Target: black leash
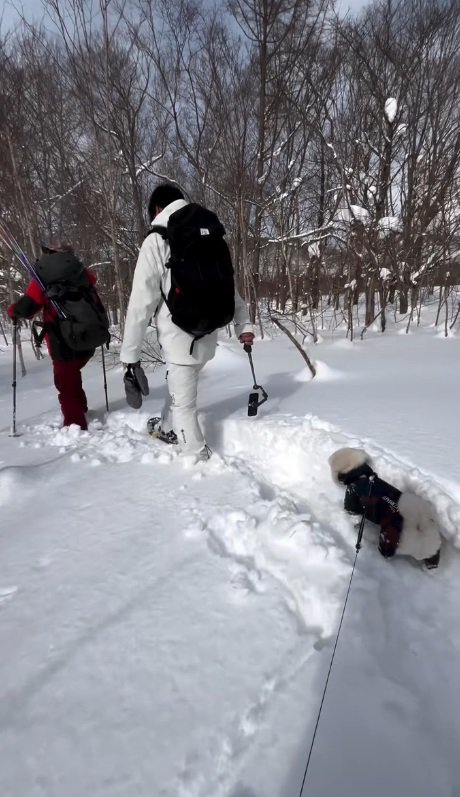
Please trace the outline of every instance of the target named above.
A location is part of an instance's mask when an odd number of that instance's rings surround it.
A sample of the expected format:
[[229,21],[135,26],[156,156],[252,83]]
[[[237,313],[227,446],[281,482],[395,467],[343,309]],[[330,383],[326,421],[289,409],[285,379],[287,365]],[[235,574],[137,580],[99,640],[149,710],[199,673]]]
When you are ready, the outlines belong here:
[[[331,659],[329,668],[316,721],[303,778],[299,796],[302,797],[312,755],[326,694],[337,648],[349,596],[356,567],[358,556],[361,546],[364,528],[366,507],[364,507],[359,527],[355,549],[356,551],[351,574],[344,604]],[[373,482],[375,478],[373,474],[369,479],[369,490],[368,497],[370,498],[372,491]]]
[[[365,512],[366,514],[366,507],[364,507],[360,523],[358,530],[358,534],[356,546],[356,552],[358,553],[361,547],[361,545],[363,534],[366,517]],[[376,476],[373,472],[369,479],[369,484],[368,499],[371,497],[373,485]]]
[[299,797],[302,797],[305,784],[309,768],[318,728],[328,685],[333,665],[340,634],[344,618],[349,595],[355,570],[359,550],[356,546],[356,552],[351,575],[348,587],[345,601],[339,626],[330,663],[317,718],[311,743]]

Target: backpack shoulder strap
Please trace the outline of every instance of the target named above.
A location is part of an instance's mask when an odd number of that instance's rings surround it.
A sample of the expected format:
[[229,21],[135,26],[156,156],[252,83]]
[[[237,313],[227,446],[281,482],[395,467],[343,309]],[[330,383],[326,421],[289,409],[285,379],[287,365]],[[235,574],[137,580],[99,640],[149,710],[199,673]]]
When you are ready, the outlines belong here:
[[[161,236],[163,240],[168,241],[167,229],[163,226],[159,225],[153,225],[144,237],[144,240],[153,233],[157,233]],[[166,301],[166,298],[161,281],[160,279],[160,290],[162,301]],[[161,303],[156,307],[154,315],[155,316],[157,315]]]
[[164,240],[168,240],[167,229],[164,227],[160,225],[154,225],[146,234],[144,238],[144,240],[150,235],[154,233],[158,233]]

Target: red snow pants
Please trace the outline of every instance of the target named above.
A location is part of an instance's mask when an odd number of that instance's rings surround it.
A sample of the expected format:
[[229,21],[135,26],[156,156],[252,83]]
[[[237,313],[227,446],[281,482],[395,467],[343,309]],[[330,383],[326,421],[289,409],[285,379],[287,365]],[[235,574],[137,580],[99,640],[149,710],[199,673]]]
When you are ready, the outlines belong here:
[[69,426],[73,424],[80,426],[82,430],[87,430],[87,423],[85,415],[88,409],[86,396],[82,384],[81,369],[89,362],[90,357],[83,357],[73,360],[53,360],[54,382],[56,388],[58,392],[58,396],[64,420],[64,426]]

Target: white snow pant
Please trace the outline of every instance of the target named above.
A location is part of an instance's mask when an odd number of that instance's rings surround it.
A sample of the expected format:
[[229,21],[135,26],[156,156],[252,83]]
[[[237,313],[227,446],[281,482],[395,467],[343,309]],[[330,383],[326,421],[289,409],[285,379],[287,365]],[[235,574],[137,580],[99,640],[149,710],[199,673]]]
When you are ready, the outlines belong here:
[[198,421],[197,412],[197,392],[199,375],[203,365],[183,365],[169,364],[166,375],[169,395],[166,400],[161,417],[161,427],[166,433],[173,428],[185,454],[196,454],[205,446],[204,436]]

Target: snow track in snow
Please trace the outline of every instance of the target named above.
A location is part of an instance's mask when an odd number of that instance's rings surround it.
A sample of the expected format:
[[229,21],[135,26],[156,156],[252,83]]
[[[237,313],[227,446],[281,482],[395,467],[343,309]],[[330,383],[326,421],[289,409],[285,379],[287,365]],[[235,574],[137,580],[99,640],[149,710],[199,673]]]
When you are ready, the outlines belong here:
[[[226,468],[242,476],[252,495],[249,505],[239,508],[222,506],[216,514],[201,512],[189,535],[192,539],[205,533],[211,551],[227,560],[232,584],[243,602],[245,595],[262,596],[275,587],[280,589],[285,604],[295,620],[299,638],[283,662],[262,684],[258,695],[242,715],[233,719],[229,731],[215,739],[204,757],[196,751],[184,764],[178,787],[180,797],[225,797],[231,794],[244,770],[244,762],[274,719],[281,694],[314,659],[326,643],[325,655],[316,666],[322,674],[311,702],[313,714],[317,710],[332,643],[350,574],[356,538],[355,521],[343,512],[343,490],[332,483],[327,459],[334,450],[345,445],[362,446],[364,442],[345,434],[316,418],[310,417],[301,422],[298,418],[260,419],[254,422],[228,420],[223,423],[222,450]],[[362,568],[358,574],[357,594],[367,601],[369,592],[380,596],[383,633],[390,649],[407,637],[408,630],[415,630],[413,645],[417,647],[419,631],[426,621],[423,596],[427,580],[420,568],[405,561],[386,563],[377,551],[377,534],[371,527],[366,534],[366,552],[361,554]],[[414,489],[432,500],[446,524],[446,534],[453,536],[458,507],[453,497],[435,480],[366,441],[366,447],[385,476]],[[398,626],[389,595],[399,587],[414,614]],[[393,661],[390,655],[387,663],[382,659],[383,672],[394,683]],[[406,698],[410,706],[423,691],[423,679],[414,696]],[[435,611],[430,620],[439,631],[440,613]],[[448,569],[451,556],[446,545],[443,568]],[[407,672],[402,675],[402,694],[410,680]],[[215,460],[207,465],[208,473],[222,465]],[[390,716],[396,706],[389,699],[386,708]],[[440,594],[444,590],[439,580],[435,587]],[[381,651],[376,650],[374,655],[381,660]],[[451,564],[458,566],[455,556]],[[356,611],[351,610],[352,622]]]
[[[460,573],[459,560],[446,539],[459,546],[458,525],[460,508],[456,500],[455,486],[442,482],[376,446],[373,442],[356,439],[311,416],[303,420],[281,418],[249,422],[224,421],[222,445],[224,461],[232,471],[238,471],[251,486],[254,499],[249,508],[224,510],[201,520],[201,529],[207,534],[210,550],[228,559],[233,579],[248,591],[262,595],[273,583],[280,587],[286,605],[296,620],[299,634],[307,636],[291,650],[289,665],[281,666],[261,689],[259,698],[240,721],[239,729],[221,740],[221,753],[215,752],[221,776],[226,768],[231,775],[224,785],[221,779],[212,786],[200,776],[186,780],[182,797],[205,797],[209,794],[229,795],[242,766],[237,766],[239,744],[244,743],[246,752],[263,728],[267,713],[273,716],[281,684],[286,686],[335,632],[348,581],[356,537],[356,522],[343,512],[343,489],[332,484],[327,457],[340,446],[365,446],[382,476],[429,499],[435,505],[445,538],[441,568],[428,579],[421,567],[407,559],[384,561],[377,550],[377,533],[372,524],[367,528],[354,588],[358,603],[349,608],[349,625],[345,629],[334,675],[340,683],[342,669],[355,668],[357,660],[348,652],[350,637],[357,633],[374,640],[373,626],[380,623],[383,646],[365,652],[381,670],[382,679],[398,696],[394,701],[389,697],[382,709],[392,723],[422,723],[421,727],[432,727],[433,740],[444,739],[438,745],[452,747],[452,735],[445,732],[447,714],[442,710],[422,708],[433,685],[433,675],[428,668],[421,668],[416,682],[406,660],[394,666],[405,646],[422,654],[427,629],[444,642],[440,669],[454,654],[448,634],[455,617],[442,609],[445,593],[451,593]],[[440,689],[440,705],[448,703],[452,686],[447,667],[445,678],[446,692]],[[321,687],[317,685],[313,706],[319,707]],[[370,608],[369,617],[360,616],[366,603]],[[453,593],[447,606],[456,605]],[[324,659],[319,667],[325,677]],[[250,732],[245,738],[248,717]],[[406,609],[401,617],[401,601]],[[361,704],[356,714],[364,712]]]
[[[219,585],[209,581],[210,569],[190,589],[206,615],[214,613],[214,602],[252,616],[276,616],[289,641],[278,648],[275,636],[266,650],[267,665],[253,670],[239,697],[230,698],[237,661],[230,662],[225,687],[230,694],[211,723],[209,706],[189,708],[187,689],[197,688],[179,660],[173,665],[171,695],[184,704],[184,734],[177,741],[174,769],[167,774],[145,771],[143,780],[130,785],[143,795],[155,792],[164,797],[235,797],[241,793],[260,796],[267,792],[238,786],[251,766],[269,781],[270,755],[293,755],[277,727],[281,710],[301,686],[305,711],[292,718],[298,737],[304,736],[307,750],[354,555],[356,536],[355,521],[343,512],[343,490],[332,483],[327,459],[341,445],[364,446],[373,457],[379,474],[401,486],[411,486],[435,504],[447,535],[455,547],[460,511],[453,486],[437,480],[375,446],[371,441],[359,440],[314,417],[277,417],[223,421],[214,444],[217,453],[210,461],[188,471],[175,450],[145,436],[146,413],[113,412],[104,423],[93,421],[88,434],[44,424],[27,429],[19,444],[44,456],[41,465],[0,469],[0,504],[10,511],[18,493],[28,498],[41,497],[44,505],[50,480],[61,490],[70,512],[77,512],[74,541],[68,534],[56,551],[46,551],[46,529],[38,529],[30,562],[16,567],[20,578],[0,583],[0,610],[6,612],[18,602],[26,612],[23,594],[45,580],[48,589],[60,589],[61,575],[53,563],[53,555],[69,581],[62,594],[63,611],[42,595],[44,613],[65,629],[57,669],[50,668],[50,685],[44,689],[44,702],[52,694],[54,679],[59,683],[65,666],[78,685],[88,673],[77,665],[85,652],[94,663],[96,685],[106,653],[103,636],[114,653],[117,649],[117,633],[127,624],[130,633],[149,639],[150,625],[144,620],[132,628],[115,606],[129,603],[134,584],[124,571],[109,573],[120,557],[147,588],[157,546],[169,570],[167,586],[171,591],[175,578],[183,578],[184,606],[188,593],[186,578],[207,549],[228,574]],[[385,686],[379,711],[394,721],[431,728],[438,747],[451,745],[443,723],[453,686],[445,672],[449,692],[438,689],[439,709],[423,702],[433,685],[430,667],[422,668],[416,684],[411,682],[407,653],[398,663],[399,651],[409,648],[422,655],[425,628],[436,634],[442,661],[453,655],[448,633],[455,615],[440,608],[456,582],[459,561],[447,543],[439,571],[430,578],[408,561],[385,562],[377,551],[377,532],[371,526],[366,533],[334,675],[335,684],[358,659],[366,662],[363,695],[370,693],[365,674],[377,670]],[[166,494],[170,491],[176,515],[171,531],[154,525],[157,542],[149,539],[150,507],[157,509],[159,493],[167,513]],[[70,491],[74,474],[85,484],[103,485],[111,507],[82,501]],[[82,583],[88,608],[80,619],[73,587],[81,567],[89,568]],[[345,717],[351,712],[343,696],[332,690],[328,704]],[[69,795],[86,793],[92,785],[95,794],[104,794],[103,786],[85,779]],[[158,656],[157,676],[170,642],[146,650]],[[75,612],[76,624],[82,624],[82,644],[65,618]],[[128,553],[128,539],[141,546],[146,565],[140,566],[134,549]],[[128,500],[135,508],[132,529],[122,511]],[[330,739],[326,716],[318,742],[321,761],[321,738]],[[224,662],[207,662],[209,680]],[[58,698],[57,728],[67,702]],[[98,565],[107,571],[97,590]],[[131,485],[120,489],[132,464]],[[133,614],[141,617],[145,609],[135,603]],[[145,593],[145,602],[157,582],[152,568],[153,584]],[[356,651],[348,651],[350,637],[356,639]],[[102,537],[94,535],[89,512]],[[139,663],[126,660],[135,675]],[[116,604],[105,613],[104,599]],[[59,450],[56,459],[49,456],[50,447]],[[106,723],[117,715],[107,709]],[[216,686],[209,685],[211,704]],[[456,606],[453,593],[446,606]],[[360,708],[364,726],[367,707]],[[128,707],[131,694],[123,687]],[[87,702],[94,693],[86,686]],[[104,531],[104,518],[112,527]],[[142,672],[143,688],[149,683]],[[41,701],[39,689],[33,700]]]

